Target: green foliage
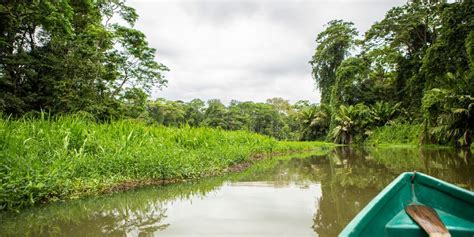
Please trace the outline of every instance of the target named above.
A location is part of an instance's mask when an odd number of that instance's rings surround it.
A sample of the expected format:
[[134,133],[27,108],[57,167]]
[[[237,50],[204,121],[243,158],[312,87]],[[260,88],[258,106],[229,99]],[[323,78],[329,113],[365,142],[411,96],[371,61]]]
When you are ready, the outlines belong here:
[[313,143],[297,144],[279,144],[271,138],[242,131],[227,131],[209,128],[170,128],[147,124],[134,120],[122,120],[99,124],[84,116],[51,117],[41,113],[42,118],[36,119],[25,118],[20,120],[0,119],[0,210],[21,208],[51,200],[62,199],[90,193],[96,193],[107,187],[126,182],[149,180],[166,180],[194,178],[218,173],[230,165],[247,160],[251,154],[274,151],[312,148],[318,145]]
[[358,104],[356,105],[349,105],[351,106],[340,105],[337,111],[335,111],[335,127],[331,131],[330,136],[332,140],[336,143],[345,144],[351,144],[355,142],[360,142],[367,134],[367,128],[373,121],[372,117],[370,116],[371,112],[370,108],[363,104]]
[[[197,199],[213,198],[221,186],[230,183],[264,181],[274,184],[274,188],[279,189],[289,184],[304,188],[313,183],[319,184],[322,190],[321,195],[317,200],[318,210],[314,217],[314,229],[320,236],[336,236],[343,227],[381,190],[403,171],[416,169],[473,191],[474,185],[472,178],[472,164],[463,158],[461,153],[452,149],[423,149],[379,148],[371,149],[348,147],[338,147],[331,149],[323,146],[315,152],[292,154],[284,157],[276,156],[256,163],[243,172],[203,179],[195,182],[188,182],[148,188],[97,198],[87,198],[34,208],[17,213],[0,213],[0,232],[6,236],[39,236],[43,235],[64,236],[73,235],[87,226],[87,236],[100,236],[105,234],[122,235],[137,230],[142,234],[153,233],[168,226],[170,213],[169,205],[183,202],[193,202]],[[335,207],[345,211],[335,212]]]
[[143,118],[148,116],[147,113],[146,107],[148,95],[142,90],[137,88],[131,88],[125,92],[121,98],[122,104],[122,108],[123,112],[122,113],[124,117],[135,118]]
[[228,106],[224,105],[221,101],[216,99],[205,102],[199,99],[195,99],[189,102],[177,101],[172,101],[161,98],[154,101],[149,101],[146,106],[146,111],[141,118],[145,119],[150,123],[161,124],[167,126],[178,126],[188,125],[194,127],[204,126],[209,127],[220,128],[226,130],[245,130],[265,135],[271,136],[280,140],[308,140],[323,139],[327,132],[330,116],[328,106],[322,106],[312,105],[308,102],[303,102],[292,105],[288,101],[281,98],[274,98],[267,100],[267,103],[241,102],[233,100]]
[[186,111],[183,104],[179,101],[171,101],[161,98],[154,101],[147,102],[147,109],[151,122],[168,126],[178,126],[184,124]]
[[423,97],[422,104],[423,121],[425,126],[424,141],[429,143],[450,144],[457,146],[462,146],[469,147],[472,142],[472,135],[474,127],[473,112],[474,79],[473,54],[473,35],[474,22],[464,20],[474,18],[474,13],[471,0],[460,3],[447,5],[443,7],[440,16],[441,25],[439,29],[439,36],[428,50],[421,69],[422,75],[426,77],[425,93]]
[[[32,1],[16,0],[0,2],[0,111],[8,115],[19,116],[31,111],[47,110],[54,114],[84,111],[94,114],[99,120],[125,115],[135,117],[139,111],[123,112],[123,109],[130,108],[130,103],[124,105],[122,99],[130,99],[131,94],[138,95],[137,90],[148,92],[150,88],[164,86],[166,82],[161,73],[169,69],[155,61],[155,50],[149,47],[144,34],[135,29],[131,28],[138,17],[134,9],[126,6],[123,0],[103,1]],[[111,22],[112,17],[117,22],[126,22],[121,25]],[[143,104],[139,105],[138,110],[143,111]]]
[[394,122],[395,117],[399,114],[399,103],[393,105],[387,102],[376,102],[372,107],[370,107],[360,103],[359,104],[346,106],[341,104],[336,112],[335,110],[334,127],[331,131],[330,137],[335,143],[350,144],[355,142],[358,143],[362,142],[372,134],[372,130],[382,126],[389,125]]
[[225,105],[219,100],[217,99],[212,99],[207,102],[207,107],[205,111],[205,117],[206,117],[203,122],[204,125],[212,127],[223,128],[227,128],[226,113],[227,113]]
[[313,76],[317,86],[321,92],[321,103],[329,103],[332,89],[336,80],[336,70],[344,59],[349,55],[350,51],[354,44],[354,38],[358,33],[351,22],[345,22],[341,20],[334,20],[329,22],[326,28],[323,32],[319,33],[316,39],[317,47],[310,63],[313,69]]
[[474,121],[474,97],[471,95],[461,95],[446,89],[433,89],[428,91],[423,98],[423,104],[424,124],[426,128],[424,140],[425,139],[442,144],[453,144],[457,146],[463,146],[468,147],[471,145],[472,141]]
[[328,132],[330,121],[331,115],[329,107],[323,104],[319,105],[312,105],[305,107],[300,111],[299,116],[299,120],[301,124],[302,128],[301,136],[300,140],[324,140]]
[[[279,141],[273,150],[278,152],[299,151],[311,151],[312,153],[317,152],[322,152],[323,154],[327,152],[330,148],[334,147],[335,145],[331,143],[319,141]],[[292,158],[296,155],[291,155]],[[322,151],[318,149],[322,148]]]
[[393,80],[397,101],[402,103],[402,105],[412,112],[419,112],[425,81],[425,78],[418,73],[427,50],[433,43],[438,36],[439,21],[440,9],[443,4],[442,0],[438,2],[416,1],[410,2],[402,6],[390,9],[383,20],[373,25],[365,35],[364,49],[370,54],[373,51],[381,50],[385,52],[383,58],[386,66],[395,72]]
[[[465,19],[474,19],[474,11],[472,8],[472,1],[463,1],[462,3],[443,5],[442,11],[439,14],[440,26],[437,30],[439,35],[428,50],[422,61],[421,74],[426,79],[425,89],[459,87],[464,87],[458,89],[470,90],[470,94],[474,93],[474,83],[472,75],[473,68],[472,61],[472,50],[473,46],[472,37],[474,26],[474,21]],[[454,74],[459,80],[450,80],[448,74]],[[470,77],[470,83],[466,84],[462,82],[464,77]]]
[[185,103],[185,113],[186,123],[190,125],[191,126],[199,126],[203,120],[204,118],[204,110],[205,102],[199,99],[194,99],[189,102],[190,103]]
[[343,61],[337,69],[336,74],[336,81],[334,86],[332,89],[331,97],[330,99],[331,107],[336,108],[342,104],[354,105],[358,103],[363,102],[366,98],[364,95],[367,88],[362,88],[366,83],[368,75],[368,66],[366,61],[360,58],[355,57],[351,57]]
[[[471,0],[449,3],[443,1],[410,1],[404,5],[390,9],[383,20],[374,24],[365,34],[364,39],[356,43],[360,48],[357,55],[347,58],[349,47],[339,46],[340,53],[346,50],[345,54],[328,55],[327,51],[339,41],[333,39],[347,39],[348,45],[354,45],[353,39],[355,30],[349,31],[351,24],[334,21],[318,36],[316,52],[311,63],[317,84],[321,91],[323,104],[329,104],[331,110],[330,137],[339,143],[351,143],[355,141],[361,141],[379,127],[392,124],[396,121],[404,123],[424,124],[424,135],[420,142],[426,143],[453,144],[459,146],[467,146],[471,144],[473,127],[471,105],[474,92],[474,32],[474,22],[470,20],[474,17]],[[358,104],[361,110],[355,109]],[[361,107],[371,107],[368,110]],[[368,115],[363,112],[370,111]]]
[[395,123],[373,129],[372,133],[367,138],[366,144],[371,145],[382,145],[386,144],[395,145],[419,145],[420,143],[423,127],[422,125],[400,124]]
[[375,126],[381,126],[385,125],[393,120],[398,115],[399,111],[400,103],[392,104],[382,101],[378,101],[371,107],[371,111],[370,112]]

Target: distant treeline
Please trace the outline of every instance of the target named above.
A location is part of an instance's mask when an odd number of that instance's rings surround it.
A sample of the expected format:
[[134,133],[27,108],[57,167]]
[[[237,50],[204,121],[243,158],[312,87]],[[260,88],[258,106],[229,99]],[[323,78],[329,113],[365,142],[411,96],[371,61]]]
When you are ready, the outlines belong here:
[[[185,126],[198,127],[212,127],[227,130],[245,130],[274,137],[281,140],[302,140],[306,141],[319,140],[331,140],[333,134],[328,132],[331,120],[331,112],[330,107],[324,104],[315,104],[305,100],[301,100],[293,104],[282,98],[276,98],[267,99],[265,103],[248,101],[244,102],[233,100],[227,106],[217,99],[208,100],[194,99],[188,102],[178,100],[174,101],[161,98],[154,101],[147,101],[137,102],[130,106],[123,116],[145,121],[149,124],[158,124],[166,126],[181,127]],[[406,113],[405,109],[399,107],[399,104],[392,105],[386,102],[377,102],[372,106],[359,105],[352,107],[342,107],[340,113],[351,113],[356,109],[364,112],[359,115],[356,121],[365,121],[366,128],[364,138],[357,142],[365,142],[378,126],[391,125],[393,129],[400,130],[394,142],[399,143],[407,137],[420,137],[419,126],[408,125],[399,127],[407,122],[401,120],[402,114]],[[381,136],[380,131],[377,131],[377,137]],[[333,131],[340,130],[337,126]],[[348,142],[344,141],[336,140],[336,142]],[[402,132],[399,128],[404,128]]]
[[311,117],[313,112],[317,109],[318,105],[303,100],[291,105],[289,101],[281,98],[274,98],[268,99],[265,103],[253,102],[241,102],[233,100],[227,106],[217,99],[208,100],[207,102],[199,99],[194,99],[188,102],[184,102],[179,100],[173,101],[160,98],[158,100],[142,103],[143,107],[131,106],[134,109],[128,110],[126,116],[145,120],[149,123],[161,124],[167,126],[187,126],[198,127],[202,126],[219,128],[227,130],[245,130],[271,136],[283,140],[318,140],[324,140],[326,134],[320,134],[316,137],[306,128],[310,127],[308,117]]
[[319,113],[312,120],[328,120],[312,128],[323,133],[327,133],[329,138],[338,143],[353,143],[365,140],[374,128],[388,124],[401,124],[408,123],[423,124],[421,143],[452,144],[458,146],[469,146],[472,141],[474,119],[474,2],[469,0],[452,3],[441,1],[410,1],[405,5],[393,8],[387,12],[384,19],[376,23],[361,37],[352,22],[337,20],[329,22],[324,31],[318,34],[316,41],[317,45],[311,62],[315,82],[321,93],[322,99]]

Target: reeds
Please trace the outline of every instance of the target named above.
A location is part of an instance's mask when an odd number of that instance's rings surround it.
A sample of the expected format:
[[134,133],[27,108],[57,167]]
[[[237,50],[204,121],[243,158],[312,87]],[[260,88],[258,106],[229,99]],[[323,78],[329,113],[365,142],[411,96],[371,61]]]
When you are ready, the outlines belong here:
[[311,144],[297,146],[281,144],[271,138],[243,131],[227,131],[209,128],[192,128],[185,126],[181,128],[174,128],[151,125],[135,120],[121,120],[104,123],[97,123],[85,116],[61,116],[53,118],[43,115],[38,118],[25,118],[18,120],[0,119],[0,210],[16,210],[47,201],[70,198],[97,193],[104,189],[121,183],[145,180],[174,180],[195,178],[219,173],[230,165],[245,161],[251,154],[307,147]]

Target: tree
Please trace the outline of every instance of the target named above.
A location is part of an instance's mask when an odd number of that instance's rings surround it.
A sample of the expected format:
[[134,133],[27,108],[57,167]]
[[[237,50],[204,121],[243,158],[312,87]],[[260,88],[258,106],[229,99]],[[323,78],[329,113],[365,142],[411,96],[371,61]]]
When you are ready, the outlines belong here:
[[166,100],[162,98],[158,98],[158,99],[154,101],[147,104],[147,110],[149,115],[153,122],[167,126],[179,126],[185,124],[185,111],[184,104],[179,101],[172,101]]
[[334,87],[332,89],[330,104],[333,109],[338,108],[340,104],[345,104],[352,105],[363,102],[367,100],[366,91],[364,87],[369,80],[368,75],[369,71],[368,64],[363,58],[357,57],[352,57],[343,61],[336,71],[336,79]]
[[[457,82],[449,79],[445,75],[449,74],[458,76],[460,83],[463,77],[468,76],[472,71],[473,54],[474,43],[472,40],[474,36],[474,22],[465,19],[474,19],[474,11],[472,8],[472,1],[464,1],[463,3],[443,5],[441,14],[439,14],[440,27],[437,28],[438,36],[431,46],[427,51],[425,56],[422,61],[422,65],[420,74],[425,78],[426,82],[424,90],[428,90],[433,88],[448,87],[457,87]],[[471,73],[472,82],[466,89],[470,88],[472,93],[474,93],[474,78]]]
[[[404,5],[390,9],[383,20],[375,24],[366,32],[364,40],[360,42],[360,53],[352,57],[339,57],[338,64],[321,60],[331,57],[321,57],[325,45],[332,45],[332,41],[325,41],[325,37],[330,27],[317,36],[322,38],[315,54],[313,62],[319,61],[313,69],[315,79],[322,93],[322,102],[327,104],[328,96],[322,88],[332,87],[329,98],[331,109],[330,137],[339,143],[349,143],[361,141],[373,127],[384,126],[391,121],[423,122],[425,126],[425,142],[448,143],[463,146],[470,144],[474,125],[472,121],[471,100],[474,93],[474,32],[474,22],[470,20],[474,15],[471,1],[448,3],[444,1],[411,1]],[[307,113],[307,117],[313,117],[312,113]],[[328,78],[332,80],[322,81]]]
[[241,102],[233,101],[229,107],[229,111],[239,111],[235,114],[240,114],[240,119],[243,124],[243,127],[253,132],[271,136],[275,137],[279,139],[284,139],[288,136],[284,133],[283,128],[285,126],[282,117],[287,116],[282,113],[274,106],[272,104],[264,103],[245,102]]
[[373,120],[373,124],[376,126],[383,126],[394,119],[398,114],[399,112],[400,103],[393,104],[383,101],[377,101],[370,109],[370,116],[371,116]]
[[[54,114],[82,111],[89,112],[103,119],[120,115],[121,100],[129,90],[139,89],[148,92],[152,86],[160,87],[167,84],[161,73],[168,69],[154,60],[154,49],[150,48],[143,33],[131,28],[138,17],[134,9],[126,6],[123,0],[102,1],[36,1],[14,0],[0,4],[0,110],[6,114],[21,115],[30,111],[47,110]],[[121,18],[126,25],[110,24],[112,17]]]
[[[454,144],[455,146],[468,147],[472,144],[472,138],[474,131],[474,99],[473,94],[463,94],[451,89],[440,89],[436,88],[427,92],[423,98],[423,111],[425,131],[424,134],[424,142],[434,142],[442,144]],[[448,73],[447,80],[454,81],[458,79],[453,75]],[[466,83],[468,78],[463,78]]]
[[358,33],[351,22],[345,22],[341,20],[334,20],[329,22],[325,30],[318,34],[316,41],[317,45],[315,52],[310,63],[313,70],[312,74],[317,87],[321,92],[321,103],[329,104],[333,85],[335,84],[336,74],[336,70],[342,62],[349,54],[354,45],[355,38],[358,34]]
[[370,116],[370,109],[363,104],[359,104],[355,105],[349,105],[351,106],[340,105],[338,109],[335,113],[335,127],[331,131],[331,137],[335,143],[344,144],[350,144],[362,141],[367,134],[367,129],[372,122],[372,118]]
[[122,104],[122,110],[124,110],[120,113],[125,117],[136,118],[146,118],[147,116],[147,110],[146,108],[148,95],[142,90],[137,88],[133,88],[131,89],[126,91],[122,97],[121,96]]
[[205,111],[205,118],[203,122],[204,125],[212,127],[216,127],[225,129],[227,128],[226,119],[226,108],[225,106],[220,100],[216,99],[212,99],[207,101],[207,108]]
[[278,97],[274,97],[266,100],[266,103],[271,105],[280,113],[286,115],[288,115],[294,112],[294,111],[288,100]]
[[154,61],[155,53],[155,49],[149,47],[144,34],[137,30],[117,25],[112,25],[111,30],[115,37],[114,43],[117,47],[107,53],[108,59],[107,64],[108,68],[114,68],[115,78],[114,83],[111,84],[112,89],[112,96],[115,96],[125,92],[131,88],[140,88],[148,93],[152,87],[157,86],[160,88],[167,83],[160,72],[169,70],[163,65]]
[[275,137],[279,139],[283,139],[286,137],[283,133],[283,129],[284,125],[282,120],[281,115],[277,109],[271,105],[263,103],[255,103],[253,107],[255,108],[252,114],[251,113],[252,126],[253,124],[252,131],[263,134]]
[[457,146],[469,146],[472,142],[472,136],[474,125],[473,116],[474,96],[474,57],[473,53],[474,45],[474,22],[465,19],[472,19],[474,15],[472,7],[472,1],[465,1],[460,3],[442,5],[439,20],[441,25],[438,29],[438,36],[431,47],[427,51],[423,60],[420,74],[426,79],[425,92],[422,102],[422,110],[424,126],[424,142],[434,142],[444,144],[453,144]]
[[432,46],[438,35],[439,25],[439,11],[442,1],[414,1],[401,6],[390,9],[383,20],[375,24],[369,29],[365,35],[364,50],[369,52],[372,51],[382,51],[387,66],[396,70],[394,85],[397,93],[396,98],[406,107],[415,114],[419,111],[426,78],[420,75],[419,71],[422,64],[422,59],[425,55],[428,48]]
[[301,129],[300,140],[308,140],[306,141],[315,140],[323,140],[326,136],[329,130],[331,115],[329,106],[324,104],[318,105],[312,105],[305,108],[300,111],[299,116],[299,121],[301,124]]
[[199,99],[194,99],[189,102],[185,104],[185,117],[186,123],[190,125],[191,126],[200,126],[204,118],[204,112],[205,102]]
[[227,129],[232,130],[246,130],[250,131],[251,129],[251,121],[250,114],[247,113],[239,107],[240,102],[236,101],[232,101],[230,105],[227,109],[226,117],[227,123]]

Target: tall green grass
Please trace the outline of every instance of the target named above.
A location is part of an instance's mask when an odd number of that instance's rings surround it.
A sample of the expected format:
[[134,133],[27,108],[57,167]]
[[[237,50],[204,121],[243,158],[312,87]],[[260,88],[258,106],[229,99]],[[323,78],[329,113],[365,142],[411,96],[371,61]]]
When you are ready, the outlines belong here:
[[420,145],[420,139],[422,132],[422,125],[400,124],[396,124],[394,125],[388,125],[376,128],[369,136],[365,144],[372,145]]
[[271,149],[276,152],[282,152],[282,153],[294,151],[311,150],[315,148],[322,148],[323,150],[327,150],[332,148],[337,145],[335,145],[335,144],[322,141],[278,141],[276,145]]
[[253,154],[276,151],[311,148],[318,144],[306,143],[300,145],[290,144],[280,144],[271,138],[242,131],[226,131],[208,128],[172,128],[145,124],[139,121],[123,120],[99,124],[82,116],[63,116],[65,117],[13,120],[0,118],[0,210],[15,210],[47,201],[62,199],[97,193],[108,187],[125,182],[152,180],[171,180],[195,178],[219,173],[230,165],[245,161]]

